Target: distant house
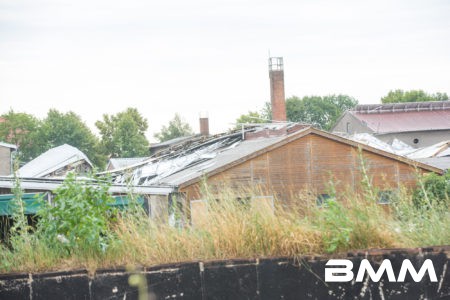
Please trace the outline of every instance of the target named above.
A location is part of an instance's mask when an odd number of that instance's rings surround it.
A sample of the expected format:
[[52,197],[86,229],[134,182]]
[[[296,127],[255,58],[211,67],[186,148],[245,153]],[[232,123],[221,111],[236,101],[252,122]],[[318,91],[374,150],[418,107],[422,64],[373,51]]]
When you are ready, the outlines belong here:
[[89,173],[92,169],[93,165],[85,154],[78,149],[69,145],[66,144],[53,148],[47,151],[26,164],[18,170],[19,176],[23,178],[46,178],[50,177],[57,178],[64,178],[68,172],[73,171],[82,174]]
[[124,170],[110,172],[117,184],[131,183],[136,186],[150,186],[172,187],[172,192],[166,196],[163,195],[152,197],[149,202],[150,211],[154,214],[161,211],[167,211],[170,202],[179,201],[182,208],[187,209],[195,202],[202,199],[201,184],[205,180],[211,190],[221,190],[225,185],[232,188],[253,187],[260,192],[263,199],[276,198],[286,204],[299,200],[298,195],[303,191],[311,192],[318,202],[327,197],[330,182],[334,183],[338,192],[344,191],[348,188],[358,190],[362,181],[360,149],[368,171],[374,185],[382,191],[391,191],[401,186],[412,187],[416,184],[416,172],[423,173],[429,172],[444,173],[441,169],[424,164],[310,127],[295,125],[271,125],[271,127],[261,127],[243,132],[235,132],[211,137],[200,144],[190,144],[180,145],[178,151],[167,151]]
[[448,140],[450,136],[450,101],[437,101],[435,102],[425,102],[403,103],[384,104],[358,105],[353,109],[346,112],[341,116],[331,130],[332,133],[350,135],[357,133],[371,133],[384,142],[391,144],[395,138],[415,148],[419,148],[429,146],[445,140]]
[[13,163],[13,154],[17,149],[18,148],[14,145],[2,142],[0,142],[0,176],[3,175],[9,175],[12,173]]

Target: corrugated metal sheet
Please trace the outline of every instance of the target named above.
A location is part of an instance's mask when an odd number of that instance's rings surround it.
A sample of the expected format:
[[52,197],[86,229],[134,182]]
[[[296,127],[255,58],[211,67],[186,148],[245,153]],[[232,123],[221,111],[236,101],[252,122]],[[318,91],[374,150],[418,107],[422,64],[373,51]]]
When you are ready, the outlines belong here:
[[437,157],[441,157],[450,156],[450,140],[448,141],[444,141],[431,146],[419,149],[416,151],[407,155],[409,158],[413,159],[424,158]]
[[111,158],[108,163],[108,165],[106,169],[110,170],[128,167],[135,164],[143,161],[149,158],[147,157],[135,157],[131,158]]
[[20,168],[18,172],[20,177],[36,177],[34,178],[44,177],[49,174],[59,169],[69,165],[83,160],[87,163],[92,167],[92,164],[84,153],[72,146],[66,144],[53,148],[47,151]]
[[398,112],[377,113],[369,114],[365,113],[351,112],[355,117],[361,121],[375,133],[407,132],[416,131],[439,130],[450,130],[450,110],[440,110],[438,111],[420,111]]

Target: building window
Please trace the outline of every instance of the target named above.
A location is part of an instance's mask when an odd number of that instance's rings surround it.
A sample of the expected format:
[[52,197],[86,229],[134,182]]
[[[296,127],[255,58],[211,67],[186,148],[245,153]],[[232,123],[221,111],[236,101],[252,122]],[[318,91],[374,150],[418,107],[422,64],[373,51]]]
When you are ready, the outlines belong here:
[[326,207],[328,206],[328,202],[334,199],[334,197],[332,197],[328,194],[321,194],[317,196],[316,201],[316,205],[319,207]]
[[351,130],[350,126],[351,126],[350,122],[347,122],[346,125],[346,132],[349,133],[350,133],[350,128]]
[[419,143],[419,139],[417,138],[416,137],[413,141],[414,144],[418,144]]
[[387,204],[391,203],[394,197],[394,191],[390,190],[386,190],[378,192],[378,203],[381,204]]

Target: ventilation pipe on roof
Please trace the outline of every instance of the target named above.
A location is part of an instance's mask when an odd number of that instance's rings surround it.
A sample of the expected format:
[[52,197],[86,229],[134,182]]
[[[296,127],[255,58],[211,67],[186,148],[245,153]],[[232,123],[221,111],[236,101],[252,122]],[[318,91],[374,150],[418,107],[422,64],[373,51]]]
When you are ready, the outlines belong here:
[[199,123],[200,121],[200,134],[203,136],[209,136],[209,122],[208,113],[206,112],[200,112]]

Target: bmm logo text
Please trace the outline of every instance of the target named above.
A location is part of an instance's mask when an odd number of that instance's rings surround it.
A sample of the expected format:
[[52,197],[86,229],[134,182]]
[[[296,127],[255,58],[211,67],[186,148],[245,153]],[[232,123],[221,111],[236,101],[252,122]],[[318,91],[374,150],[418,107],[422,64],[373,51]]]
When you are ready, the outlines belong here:
[[[431,282],[437,282],[437,278],[433,264],[430,259],[426,259],[418,272],[416,270],[409,259],[405,259],[402,263],[397,280],[396,279],[390,260],[384,259],[376,273],[367,259],[362,259],[356,278],[356,282],[362,282],[366,271],[373,282],[378,282],[384,273],[386,272],[389,282],[404,282],[407,273],[408,271],[415,282],[420,282],[427,271]],[[352,261],[344,259],[332,259],[327,262],[325,266],[333,266],[331,267],[325,268],[325,282],[348,282],[353,280],[354,274],[352,271],[353,265]]]

